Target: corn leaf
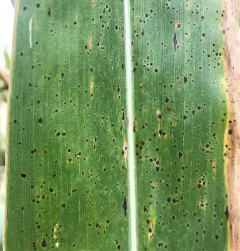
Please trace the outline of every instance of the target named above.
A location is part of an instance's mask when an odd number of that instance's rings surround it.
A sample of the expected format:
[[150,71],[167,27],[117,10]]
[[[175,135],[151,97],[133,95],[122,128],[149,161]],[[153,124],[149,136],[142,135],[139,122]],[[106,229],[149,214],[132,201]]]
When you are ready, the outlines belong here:
[[72,250],[97,251],[128,250],[135,251],[151,250],[238,251],[240,247],[239,218],[237,194],[240,174],[232,163],[238,164],[237,144],[239,135],[235,129],[237,124],[239,97],[237,86],[240,71],[235,59],[232,40],[238,44],[238,5],[229,0],[197,1],[167,0],[163,1],[119,0],[112,1],[102,0],[81,1],[67,0],[55,1],[19,0],[16,5],[16,17],[14,50],[12,60],[12,83],[10,89],[7,184],[7,205],[5,235],[5,251],[54,250],[67,251]]

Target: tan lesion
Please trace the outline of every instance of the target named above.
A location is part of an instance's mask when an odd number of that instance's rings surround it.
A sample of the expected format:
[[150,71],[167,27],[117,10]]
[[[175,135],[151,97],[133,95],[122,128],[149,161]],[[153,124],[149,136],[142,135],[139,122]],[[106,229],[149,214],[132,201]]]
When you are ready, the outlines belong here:
[[92,78],[90,81],[90,92],[91,98],[93,95],[94,85],[94,81]]
[[216,172],[216,168],[217,164],[216,160],[213,160],[212,163],[213,172]]
[[88,44],[90,51],[92,49],[92,45],[93,45],[92,41],[92,37],[90,37],[89,40]]
[[148,222],[148,244],[149,244],[153,237],[155,232],[156,222],[157,221],[153,219],[149,219]]

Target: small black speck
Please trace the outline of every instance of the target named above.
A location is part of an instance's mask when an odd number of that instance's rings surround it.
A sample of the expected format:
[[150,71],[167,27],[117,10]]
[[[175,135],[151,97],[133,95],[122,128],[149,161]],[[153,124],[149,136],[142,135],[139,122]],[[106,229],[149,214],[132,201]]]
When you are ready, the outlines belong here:
[[74,25],[77,25],[77,21],[74,21]]
[[228,206],[227,206],[225,211],[225,215],[227,218],[227,220],[229,215],[228,210]]
[[127,215],[127,201],[125,196],[123,203],[123,207],[125,218]]
[[67,206],[64,204],[62,204],[62,207],[65,208]]
[[50,18],[51,16],[51,8],[49,8],[47,14]]
[[229,129],[228,133],[231,135],[233,133],[232,129]]
[[165,103],[168,103],[169,102],[169,98],[167,96],[165,99]]
[[184,153],[180,152],[178,154],[179,158],[181,158],[183,154]]
[[42,118],[39,118],[38,121],[38,123],[42,124],[43,122]]
[[186,83],[188,81],[187,77],[184,77],[184,83]]
[[26,178],[26,174],[22,173],[21,172],[21,177],[24,178]]
[[39,3],[35,5],[37,6],[35,7],[40,8],[40,4]]
[[215,235],[215,239],[218,240],[219,238],[219,236],[217,235]]

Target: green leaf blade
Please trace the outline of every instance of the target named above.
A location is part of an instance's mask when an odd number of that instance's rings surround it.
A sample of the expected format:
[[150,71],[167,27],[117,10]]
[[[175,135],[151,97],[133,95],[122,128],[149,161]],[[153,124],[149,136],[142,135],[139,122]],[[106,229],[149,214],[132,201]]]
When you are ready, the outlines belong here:
[[7,197],[6,250],[107,250],[128,249],[128,212],[127,203],[128,199],[127,170],[122,150],[126,140],[125,119],[125,86],[123,26],[123,4],[119,2],[109,4],[105,1],[99,2],[90,1],[82,3],[74,1],[49,1],[41,2],[26,0],[20,0],[17,23],[10,106],[8,156],[8,190]]
[[222,13],[222,1],[204,1],[197,3],[193,1],[153,1],[143,5],[141,1],[132,1],[133,8],[132,15],[134,29],[133,34],[133,53],[135,61],[134,80],[135,84],[136,124],[137,165],[138,234],[139,250],[152,250],[165,249],[173,251],[178,250],[228,250],[228,219],[226,215],[227,205],[227,186],[225,172],[224,149],[224,137],[227,120],[227,104],[225,90],[223,85],[225,77],[223,55]]

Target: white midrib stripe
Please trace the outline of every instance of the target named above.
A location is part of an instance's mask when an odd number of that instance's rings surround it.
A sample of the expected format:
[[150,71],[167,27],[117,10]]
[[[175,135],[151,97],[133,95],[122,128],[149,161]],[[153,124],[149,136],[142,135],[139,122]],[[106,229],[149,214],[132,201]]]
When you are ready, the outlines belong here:
[[137,251],[137,241],[136,220],[137,216],[136,211],[136,199],[135,172],[136,168],[135,163],[135,141],[133,127],[134,129],[134,89],[132,69],[132,65],[131,32],[130,9],[130,0],[124,0],[124,14],[125,36],[125,58],[126,80],[126,89],[127,117],[128,121],[127,130],[127,160],[128,168],[129,190],[129,196],[130,204],[129,202],[130,214],[130,241],[131,245],[130,250],[133,251]]

